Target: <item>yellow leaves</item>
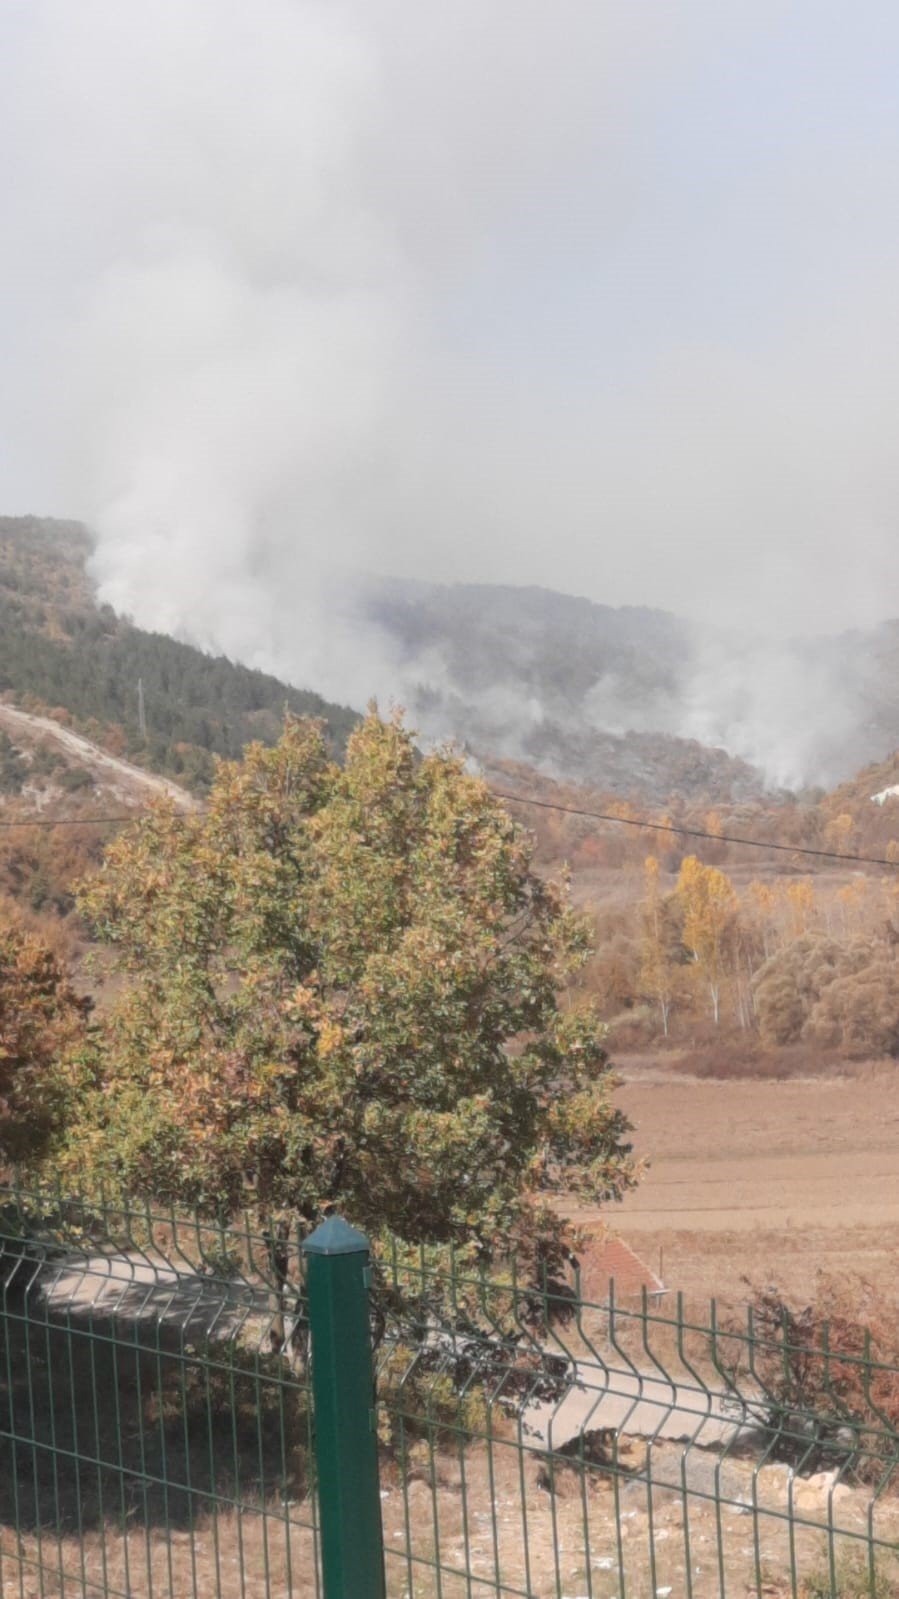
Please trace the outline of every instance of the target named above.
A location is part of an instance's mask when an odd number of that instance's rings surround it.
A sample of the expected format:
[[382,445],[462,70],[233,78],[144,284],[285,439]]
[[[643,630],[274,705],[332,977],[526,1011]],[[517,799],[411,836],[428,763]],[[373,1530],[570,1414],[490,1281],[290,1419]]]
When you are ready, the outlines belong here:
[[642,933],[640,980],[644,993],[658,1005],[664,1031],[667,1037],[670,1011],[679,985],[679,944],[669,902],[664,900],[661,892],[660,863],[655,856],[649,855],[644,863],[646,895],[642,910]]
[[809,878],[793,880],[787,887],[785,896],[789,907],[793,936],[799,936],[807,930],[814,911],[815,903],[814,886]]
[[316,1018],[320,1012],[320,997],[314,988],[299,983],[293,990],[291,998],[291,1007],[295,1014]]
[[828,821],[824,831],[826,845],[839,853],[851,853],[851,845],[855,829],[854,818],[848,813],[840,813]]
[[868,879],[860,876],[841,887],[838,893],[842,916],[844,933],[848,935],[861,932],[864,926],[866,909],[871,885]]
[[338,1024],[324,1017],[320,1025],[318,1035],[318,1053],[320,1057],[325,1058],[335,1054],[343,1047],[345,1040],[345,1033],[343,1028]]
[[762,917],[767,918],[773,915],[777,902],[777,895],[771,886],[759,880],[754,880],[748,887],[747,894],[750,904]]
[[717,868],[703,865],[697,858],[690,856],[682,862],[676,891],[682,905],[684,917],[684,943],[697,960],[708,962],[717,959],[726,932],[737,911],[737,897],[731,880]]
[[75,994],[61,965],[39,939],[11,925],[0,932],[0,1156],[18,1160],[38,1154],[60,1124],[77,1078],[76,1057],[89,1053],[88,1002]]
[[715,1021],[719,1016],[719,999],[726,945],[736,922],[738,910],[738,900],[731,880],[718,868],[703,865],[697,858],[690,856],[682,862],[676,892],[683,911],[683,941],[708,985]]
[[452,1226],[493,1242],[498,1218],[517,1206],[532,1152],[545,1138],[552,1102],[579,1094],[580,1111],[554,1127],[554,1158],[564,1161],[589,1123],[590,1141],[627,1186],[623,1122],[608,1103],[611,1083],[596,1017],[562,1008],[564,978],[584,960],[589,946],[588,921],[531,871],[531,842],[487,787],[453,755],[419,756],[402,724],[369,716],[354,735],[343,771],[325,761],[319,731],[291,723],[276,749],[250,748],[242,761],[219,766],[207,813],[175,828],[159,815],[115,843],[102,882],[85,895],[131,980],[109,1023],[102,1113],[110,1158],[132,1186],[225,1204],[248,1191],[309,1215],[340,1203],[359,1221],[423,1240]]
[[622,821],[633,821],[637,820],[637,814],[632,804],[628,801],[614,800],[608,803],[608,814]]

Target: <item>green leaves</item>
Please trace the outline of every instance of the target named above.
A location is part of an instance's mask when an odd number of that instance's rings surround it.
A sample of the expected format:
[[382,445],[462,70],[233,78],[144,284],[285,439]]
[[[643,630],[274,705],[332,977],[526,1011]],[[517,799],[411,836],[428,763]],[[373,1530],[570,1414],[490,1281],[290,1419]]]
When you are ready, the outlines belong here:
[[94,1124],[73,1130],[73,1145],[98,1151],[108,1180],[220,1211],[240,1203],[298,1214],[310,1225],[335,1206],[375,1233],[414,1242],[451,1239],[490,1252],[510,1236],[559,1231],[536,1192],[553,1180],[605,1198],[619,1194],[635,1179],[623,1119],[609,1103],[614,1081],[602,1046],[603,1030],[590,1010],[559,1011],[559,995],[590,949],[587,928],[558,890],[533,875],[529,841],[478,778],[446,752],[420,758],[399,719],[383,722],[373,711],[350,738],[343,769],[329,761],[320,724],[289,720],[275,749],[251,746],[240,763],[220,763],[207,814],[183,819],[161,808],[110,845],[103,870],[82,890],[82,909],[113,948],[128,985],[106,1027],[102,1095],[88,1101]]

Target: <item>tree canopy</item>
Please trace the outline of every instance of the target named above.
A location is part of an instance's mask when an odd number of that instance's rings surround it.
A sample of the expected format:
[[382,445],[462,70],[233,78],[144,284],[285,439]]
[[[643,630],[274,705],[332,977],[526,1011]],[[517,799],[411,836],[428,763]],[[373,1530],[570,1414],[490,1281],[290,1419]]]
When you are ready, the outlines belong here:
[[54,954],[34,935],[12,921],[0,927],[0,1162],[19,1163],[43,1157],[71,1111],[70,1098],[75,1085],[84,1081],[88,1050],[87,1022],[90,1002],[75,993]]
[[695,856],[688,856],[682,861],[676,891],[682,905],[683,917],[683,942],[708,988],[715,1022],[719,1022],[721,986],[724,974],[726,948],[737,911],[737,899],[730,879],[716,867],[703,865]]
[[79,1164],[110,1182],[220,1214],[248,1204],[265,1212],[289,1212],[310,1226],[334,1207],[358,1224],[408,1240],[467,1240],[488,1249],[499,1239],[547,1240],[562,1230],[545,1197],[554,1180],[597,1201],[617,1197],[635,1180],[625,1116],[611,1103],[615,1081],[595,1012],[572,1001],[567,984],[590,953],[589,925],[567,905],[565,893],[532,872],[530,840],[459,757],[445,752],[420,757],[399,719],[383,722],[373,710],[352,735],[342,767],[330,761],[320,723],[290,719],[276,747],[249,746],[241,762],[220,763],[205,812],[184,817],[161,805],[110,844],[102,870],[83,887],[82,907],[128,977],[108,1022],[101,1084],[85,1093],[71,1145]]

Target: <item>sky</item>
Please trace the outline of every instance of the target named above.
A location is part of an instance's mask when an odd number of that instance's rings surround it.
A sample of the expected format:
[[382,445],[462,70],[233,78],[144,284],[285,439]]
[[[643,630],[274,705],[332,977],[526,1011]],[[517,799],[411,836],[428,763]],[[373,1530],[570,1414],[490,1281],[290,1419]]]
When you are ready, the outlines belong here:
[[318,566],[434,579],[542,584],[612,604],[654,604],[714,623],[783,635],[863,625],[899,612],[899,101],[899,8],[885,0],[679,0],[322,0],[4,0],[0,12],[0,129],[5,247],[0,254],[0,511],[83,517],[99,535],[95,570],[104,595],[146,625],[164,627],[355,699],[382,666],[333,643],[323,618]]

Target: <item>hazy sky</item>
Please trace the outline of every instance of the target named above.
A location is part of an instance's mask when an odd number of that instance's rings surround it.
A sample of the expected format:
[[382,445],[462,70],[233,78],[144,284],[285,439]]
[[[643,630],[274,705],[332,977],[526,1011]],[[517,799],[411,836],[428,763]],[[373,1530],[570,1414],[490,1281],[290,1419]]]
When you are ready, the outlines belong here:
[[306,582],[309,557],[414,576],[541,583],[613,603],[652,603],[702,616],[796,630],[864,622],[899,611],[899,8],[885,0],[676,0],[151,0],[2,0],[0,7],[3,382],[0,403],[0,511],[81,515],[99,529],[103,591],[146,623],[178,628],[255,660],[279,663],[258,640],[316,626]]

